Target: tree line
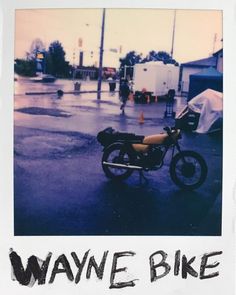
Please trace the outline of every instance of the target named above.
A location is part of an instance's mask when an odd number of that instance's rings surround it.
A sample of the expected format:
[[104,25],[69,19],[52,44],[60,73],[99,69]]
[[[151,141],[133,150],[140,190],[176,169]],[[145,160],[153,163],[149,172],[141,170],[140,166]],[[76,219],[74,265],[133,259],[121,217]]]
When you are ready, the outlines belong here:
[[152,50],[146,55],[148,56],[143,57],[142,54],[139,54],[134,51],[131,51],[127,53],[125,57],[121,58],[120,59],[120,69],[119,69],[121,77],[128,76],[132,79],[133,75],[133,66],[138,63],[142,63],[154,61],[160,61],[164,63],[165,64],[172,64],[176,66],[180,65],[179,64],[176,60],[172,58],[170,54],[164,51],[158,51]]
[[71,76],[72,72],[72,67],[69,62],[65,60],[65,52],[61,43],[57,40],[52,42],[49,46],[48,50],[43,49],[38,47],[41,47],[36,44],[36,48],[31,49],[31,53],[27,53],[26,59],[15,59],[15,64],[14,69],[17,74],[24,76],[35,76],[37,71],[37,63],[38,65],[37,56],[37,52],[42,52],[44,56],[42,63],[42,67],[43,67],[42,71],[46,74],[50,74],[58,78],[67,78]]
[[[44,45],[40,39],[35,39],[32,43],[31,47],[30,52],[26,54],[26,59],[15,59],[15,72],[20,75],[25,76],[35,76],[37,71],[37,52],[43,52],[44,57],[42,62],[43,68],[43,73],[50,74],[58,78],[68,78],[72,76],[73,72],[73,67],[65,58],[66,54],[62,45],[58,40],[54,41],[50,44],[48,50],[44,49]],[[158,51],[152,50],[144,57],[134,51],[129,52],[122,58],[120,58],[119,74],[121,77],[128,76],[132,79],[133,75],[133,66],[138,63],[143,63],[153,61],[161,61],[166,64],[172,64],[177,66],[178,62],[170,56],[171,55],[164,51]]]

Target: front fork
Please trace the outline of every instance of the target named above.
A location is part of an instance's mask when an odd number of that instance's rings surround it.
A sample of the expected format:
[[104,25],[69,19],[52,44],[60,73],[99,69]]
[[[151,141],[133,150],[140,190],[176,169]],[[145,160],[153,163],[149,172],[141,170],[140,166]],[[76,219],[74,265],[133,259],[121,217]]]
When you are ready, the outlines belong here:
[[[175,147],[179,153],[181,153],[181,149],[179,143],[177,142],[173,145],[172,152],[172,159],[173,159],[175,151]],[[184,157],[182,157],[183,163],[186,163],[186,161]]]

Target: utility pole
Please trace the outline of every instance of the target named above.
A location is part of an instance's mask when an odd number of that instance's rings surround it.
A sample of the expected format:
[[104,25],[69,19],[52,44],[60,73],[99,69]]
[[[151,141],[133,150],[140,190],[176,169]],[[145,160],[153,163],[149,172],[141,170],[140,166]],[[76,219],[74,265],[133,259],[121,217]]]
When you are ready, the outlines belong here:
[[174,44],[175,35],[175,31],[176,17],[176,10],[174,10],[174,19],[173,26],[172,39],[171,54],[170,53],[171,57],[172,58],[173,58]]
[[100,100],[101,98],[101,92],[102,76],[103,60],[103,56],[104,48],[103,50],[104,42],[104,38],[105,20],[105,13],[106,11],[104,7],[103,12],[102,19],[101,36],[100,46],[99,63],[98,81],[97,92],[97,99]]
[[213,42],[213,53],[212,54],[216,53],[215,52],[215,47],[217,39],[217,35],[215,32]]

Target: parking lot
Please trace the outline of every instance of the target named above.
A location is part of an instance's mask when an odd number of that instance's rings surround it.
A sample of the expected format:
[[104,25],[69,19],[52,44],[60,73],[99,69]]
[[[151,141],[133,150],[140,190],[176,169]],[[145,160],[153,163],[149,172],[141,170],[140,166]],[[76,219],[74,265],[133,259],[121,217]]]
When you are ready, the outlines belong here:
[[[164,126],[174,124],[173,118],[164,118],[165,102],[161,102],[144,105],[139,105],[129,102],[127,106],[125,116],[120,114],[118,96],[107,93],[103,93],[101,102],[97,102],[96,97],[88,94],[78,96],[72,95],[64,95],[60,100],[53,95],[27,96],[19,92],[15,96],[15,140],[14,144],[15,162],[15,189],[14,198],[15,235],[221,235],[221,196],[222,174],[222,141],[220,137],[190,133],[183,134],[181,145],[183,149],[190,149],[199,152],[207,162],[209,170],[207,180],[198,190],[191,192],[185,192],[178,189],[172,182],[169,175],[169,161],[167,160],[161,170],[147,173],[147,182],[140,183],[139,173],[135,172],[128,180],[118,185],[107,179],[104,174],[101,167],[102,148],[96,140],[97,132],[111,125],[116,130],[146,135],[161,132]],[[176,99],[175,110],[180,109],[185,99]],[[144,123],[139,125],[139,118],[142,111],[144,115]]]

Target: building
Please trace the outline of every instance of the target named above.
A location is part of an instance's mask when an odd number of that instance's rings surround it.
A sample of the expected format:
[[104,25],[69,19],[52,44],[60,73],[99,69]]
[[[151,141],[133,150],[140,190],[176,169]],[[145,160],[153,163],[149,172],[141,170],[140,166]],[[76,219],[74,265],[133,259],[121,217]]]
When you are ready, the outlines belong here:
[[189,90],[189,79],[190,75],[194,74],[203,70],[211,67],[216,69],[217,67],[217,58],[216,56],[213,56],[206,58],[181,64],[180,69],[180,84],[181,94],[186,96]]
[[216,68],[219,72],[223,73],[223,48],[219,50],[212,55],[216,58]]
[[[74,79],[89,80],[94,80],[98,79],[98,73],[99,71],[97,67],[93,66],[77,66],[77,67],[74,71]],[[105,79],[109,78],[110,77],[114,77],[116,74],[116,70],[115,68],[107,67],[103,67],[102,74],[102,78]]]
[[219,72],[219,71],[212,67],[205,69],[200,72],[190,75],[190,81],[188,95],[188,100],[192,99],[193,98],[202,92],[208,89],[210,89],[215,90],[219,92],[223,92],[223,73]]
[[218,72],[223,73],[223,48],[222,48],[216,52],[211,56],[207,58],[199,59],[201,60],[192,61],[185,63],[181,64],[180,69],[179,87],[181,91],[181,95],[188,95],[189,87],[190,75],[192,75],[202,71],[206,69],[213,68],[217,70]]
[[74,71],[74,79],[78,79],[85,80],[89,79],[90,80],[96,80],[98,77],[98,68],[97,68],[93,66],[77,66],[77,67]]
[[[84,56],[82,51],[80,52],[79,61],[79,65],[74,69],[73,76],[74,79],[89,80],[98,80],[99,70],[96,62],[95,65],[91,66],[84,66],[83,63],[83,58]],[[112,67],[103,67],[102,70],[102,78],[105,79],[109,78],[110,77],[114,77],[116,74],[116,69]]]

